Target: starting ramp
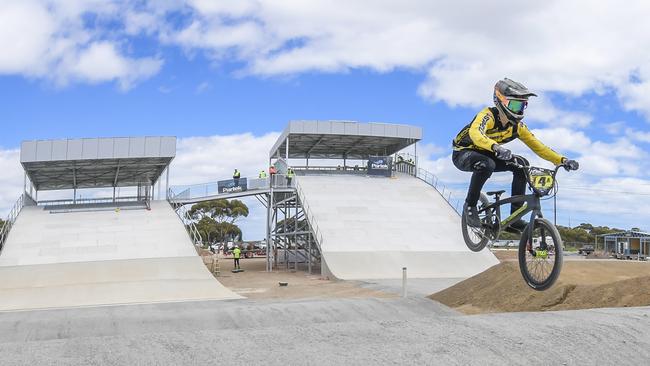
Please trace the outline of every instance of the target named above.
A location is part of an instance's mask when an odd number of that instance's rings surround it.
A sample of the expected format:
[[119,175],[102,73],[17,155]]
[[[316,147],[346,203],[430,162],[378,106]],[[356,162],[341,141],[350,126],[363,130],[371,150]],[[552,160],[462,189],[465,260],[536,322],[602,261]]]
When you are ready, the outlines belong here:
[[54,213],[40,206],[26,206],[16,221],[0,256],[0,311],[68,307],[185,301],[237,299],[242,298],[221,285],[204,266],[184,228],[171,207],[166,201],[152,201],[150,210],[103,210],[91,212],[77,211]]
[[308,206],[311,215],[310,222],[319,233],[323,273],[341,279],[351,280],[372,279],[394,279],[402,277],[402,268],[406,266],[409,278],[465,278],[478,274],[499,262],[488,249],[478,253],[471,252],[464,243],[461,232],[460,217],[437,190],[420,180],[407,174],[398,174],[393,178],[360,176],[356,175],[307,175],[299,177],[298,185],[302,195],[303,205]]

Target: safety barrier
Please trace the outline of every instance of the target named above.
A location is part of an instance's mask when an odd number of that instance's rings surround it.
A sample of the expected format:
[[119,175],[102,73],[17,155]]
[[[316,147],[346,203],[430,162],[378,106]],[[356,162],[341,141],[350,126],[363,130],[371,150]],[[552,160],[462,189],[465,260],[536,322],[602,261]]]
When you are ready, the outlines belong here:
[[1,251],[16,220],[25,205],[30,203],[34,204],[35,202],[28,195],[24,193],[18,199],[10,211],[3,225],[0,229],[0,251]]
[[[267,192],[271,186],[276,189],[293,188],[295,185],[295,178],[290,180],[286,174],[274,174],[270,177],[261,178],[257,177],[241,177],[237,183],[234,179],[229,180],[209,182],[205,183],[189,185],[176,185],[169,188],[169,198],[174,198],[178,201],[183,200],[189,200],[208,197],[214,199],[219,199],[219,196],[223,196],[246,192],[251,194]],[[219,192],[219,183],[230,183],[232,186],[229,192]],[[237,189],[231,189],[235,187],[240,187]]]
[[438,191],[443,198],[456,213],[460,215],[462,214],[462,207],[459,208],[460,200],[455,200],[456,204],[452,204],[452,193],[445,185],[441,183],[438,177],[432,173],[422,168],[418,168],[416,177],[429,185]]
[[168,201],[169,203],[176,213],[186,229],[194,245],[200,247],[203,245],[202,237],[199,231],[194,222],[190,216],[187,209],[181,204],[175,201],[175,200],[170,187],[170,191],[168,195]]
[[314,238],[318,247],[319,251],[323,243],[323,237],[322,233],[319,228],[316,220],[313,213],[310,208],[309,204],[306,199],[304,192],[298,180],[295,185],[296,192],[304,213],[307,219]]

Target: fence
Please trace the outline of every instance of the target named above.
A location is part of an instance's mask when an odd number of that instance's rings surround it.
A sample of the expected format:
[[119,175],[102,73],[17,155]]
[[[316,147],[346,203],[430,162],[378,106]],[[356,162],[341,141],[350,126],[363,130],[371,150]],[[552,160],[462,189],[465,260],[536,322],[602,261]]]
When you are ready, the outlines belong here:
[[454,205],[452,202],[452,193],[445,184],[441,183],[438,177],[431,173],[419,167],[416,177],[428,184],[437,190],[445,200],[456,213],[460,215],[462,214],[462,206],[460,206],[460,200],[456,199]]
[[230,194],[219,191],[220,184],[230,183],[234,187],[240,187],[237,192],[233,191],[232,193],[246,192],[265,191],[271,187],[280,189],[285,188],[291,188],[295,186],[295,179],[288,179],[287,174],[274,174],[270,177],[261,178],[257,177],[249,177],[241,178],[235,183],[235,179],[211,182],[189,185],[178,185],[170,187],[169,192],[169,197],[179,200],[186,200],[198,198],[211,197],[218,199],[220,195]]
[[33,203],[34,201],[26,194],[22,194],[18,199],[12,208],[5,221],[3,225],[0,229],[0,251],[1,251],[6,241],[10,231],[14,224],[23,207],[28,203]]

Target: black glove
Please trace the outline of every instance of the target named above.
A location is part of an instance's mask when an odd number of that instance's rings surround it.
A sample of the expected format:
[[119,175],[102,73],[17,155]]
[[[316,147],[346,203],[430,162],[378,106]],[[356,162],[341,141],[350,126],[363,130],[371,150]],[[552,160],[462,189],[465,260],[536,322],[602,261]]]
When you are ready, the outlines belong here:
[[579,164],[577,161],[564,158],[563,164],[564,168],[568,171],[573,170],[578,170],[579,168]]
[[509,149],[505,148],[498,144],[494,144],[493,149],[497,158],[501,160],[511,160],[512,158],[512,153]]

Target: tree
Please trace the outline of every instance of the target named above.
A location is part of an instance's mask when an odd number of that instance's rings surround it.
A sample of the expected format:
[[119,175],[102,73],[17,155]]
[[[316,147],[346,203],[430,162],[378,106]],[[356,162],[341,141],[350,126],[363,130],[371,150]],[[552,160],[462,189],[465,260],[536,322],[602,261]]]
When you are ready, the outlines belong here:
[[240,219],[249,215],[249,208],[242,202],[238,200],[229,200],[220,199],[218,200],[208,201],[199,203],[192,206],[188,213],[195,222],[200,233],[208,243],[220,242],[224,243],[229,240],[242,239],[242,234],[241,230],[235,223]]

